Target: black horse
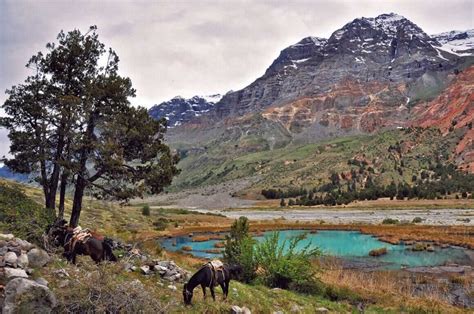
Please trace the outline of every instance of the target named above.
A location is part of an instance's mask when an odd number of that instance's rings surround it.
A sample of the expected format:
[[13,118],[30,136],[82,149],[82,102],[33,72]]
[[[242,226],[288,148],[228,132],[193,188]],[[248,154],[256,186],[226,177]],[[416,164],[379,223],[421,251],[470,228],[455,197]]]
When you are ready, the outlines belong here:
[[225,265],[220,269],[213,269],[212,265],[209,262],[202,267],[190,278],[188,282],[184,284],[183,291],[183,296],[185,305],[190,305],[193,295],[193,290],[200,284],[205,298],[206,298],[206,287],[209,287],[210,289],[213,300],[215,301],[215,294],[214,287],[219,284],[222,289],[224,296],[224,301],[227,297],[229,289],[229,285],[231,278],[235,278],[236,275],[241,272],[242,268],[239,266],[235,266]]
[[76,263],[76,255],[89,255],[97,264],[104,260],[113,261],[117,261],[117,259],[113,253],[111,240],[94,232],[91,232],[91,236],[85,241],[75,241],[74,237],[73,228],[63,225],[56,225],[51,228],[50,233],[51,236],[55,245],[64,247],[64,256],[69,262]]

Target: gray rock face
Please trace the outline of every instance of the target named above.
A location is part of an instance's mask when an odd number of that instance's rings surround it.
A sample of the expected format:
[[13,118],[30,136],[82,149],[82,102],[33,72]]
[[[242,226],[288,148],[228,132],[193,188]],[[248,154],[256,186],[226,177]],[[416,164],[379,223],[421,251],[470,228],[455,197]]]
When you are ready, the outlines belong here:
[[29,266],[34,267],[42,267],[47,264],[50,260],[50,258],[48,254],[43,250],[36,248],[35,248],[31,250],[27,254],[29,262]]
[[239,91],[226,94],[220,102],[216,104],[217,117],[237,115],[258,111],[270,105],[277,105],[304,96],[310,96],[329,91],[334,84],[348,77],[365,82],[375,81],[396,83],[413,81],[430,71],[449,71],[456,66],[458,56],[439,51],[441,44],[421,30],[418,26],[405,18],[396,14],[383,14],[374,18],[359,18],[347,24],[332,34],[329,39],[313,38],[309,37],[283,50],[264,75],[247,87]]
[[17,278],[8,282],[5,288],[5,297],[2,310],[2,314],[19,313],[51,313],[57,302],[53,293],[45,286],[31,280],[21,278]]

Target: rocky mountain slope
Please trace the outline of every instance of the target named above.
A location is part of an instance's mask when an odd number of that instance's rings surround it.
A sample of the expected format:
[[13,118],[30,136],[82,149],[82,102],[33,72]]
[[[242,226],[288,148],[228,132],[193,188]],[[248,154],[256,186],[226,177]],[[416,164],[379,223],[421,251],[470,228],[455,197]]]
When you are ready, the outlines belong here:
[[[263,125],[274,124],[285,130],[285,136],[294,141],[313,142],[321,139],[348,134],[365,133],[409,124],[410,108],[418,102],[435,98],[449,83],[456,73],[474,61],[471,51],[472,31],[446,33],[430,36],[412,22],[402,16],[392,13],[370,18],[360,18],[353,20],[334,32],[328,39],[313,37],[308,37],[283,50],[262,76],[244,89],[224,95],[219,102],[195,113],[187,107],[177,107],[175,99],[150,110],[153,115],[171,117],[170,126],[179,126],[169,134],[171,142],[178,142],[184,138],[188,139],[192,134],[203,133],[195,141],[205,141],[219,134],[219,129],[240,128],[238,119],[259,115],[264,118]],[[184,116],[180,123],[173,118],[177,116]],[[154,113],[158,108],[162,111],[159,115]],[[248,132],[259,131],[256,127]]]
[[[227,93],[207,111],[190,117],[167,132],[167,137],[172,146],[178,150],[182,158],[181,167],[188,178],[178,178],[177,183],[181,186],[198,186],[209,183],[260,175],[260,164],[255,165],[253,153],[291,150],[297,147],[336,138],[375,133],[389,129],[404,129],[412,126],[441,127],[445,135],[453,121],[456,134],[452,134],[449,146],[459,135],[460,141],[451,158],[465,169],[471,162],[471,137],[466,122],[474,116],[470,109],[472,91],[467,83],[473,75],[472,31],[446,33],[430,36],[414,23],[399,15],[391,13],[371,18],[357,18],[336,31],[328,38],[307,37],[281,51],[279,55],[262,76],[242,90]],[[269,186],[285,182],[272,179],[262,185]],[[417,140],[419,147],[429,147],[431,143],[424,143],[421,137]],[[328,170],[338,163],[325,160]],[[304,164],[300,171],[311,173]],[[289,158],[293,171],[299,171]],[[268,156],[265,158],[257,163],[265,163]],[[465,110],[459,112],[460,103]],[[427,141],[434,141],[433,134]],[[461,122],[460,115],[466,116]],[[453,112],[446,117],[445,112]],[[414,175],[419,170],[413,169]],[[242,159],[246,161],[231,162]]]
[[462,56],[466,56],[474,54],[474,29],[464,31],[453,31],[432,35],[442,46],[440,48],[449,52]]
[[454,157],[461,168],[474,172],[474,131],[473,127],[474,121],[474,66],[471,66],[456,77],[452,84],[445,89],[437,98],[430,102],[416,106],[414,109],[414,115],[418,117],[413,124],[424,127],[436,127],[440,128],[444,135],[453,132],[461,133],[461,138],[458,142],[454,152]]
[[149,109],[149,113],[153,118],[158,119],[165,118],[168,122],[168,126],[171,128],[187,122],[193,118],[208,112],[213,108],[215,103],[219,101],[222,97],[219,93],[214,95],[206,96],[195,96],[188,99],[178,96],[170,100],[154,106]]

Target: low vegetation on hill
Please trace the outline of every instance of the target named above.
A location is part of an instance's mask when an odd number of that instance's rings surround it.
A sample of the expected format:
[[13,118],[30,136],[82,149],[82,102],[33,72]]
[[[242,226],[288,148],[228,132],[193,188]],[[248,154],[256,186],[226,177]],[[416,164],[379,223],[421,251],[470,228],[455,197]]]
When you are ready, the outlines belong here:
[[[364,135],[344,137],[315,144],[299,145],[294,144],[281,148],[253,153],[242,153],[226,148],[225,143],[202,152],[187,154],[179,164],[185,174],[177,177],[170,191],[185,188],[220,183],[239,178],[258,177],[255,184],[239,194],[262,194],[267,198],[293,198],[309,194],[315,188],[324,192],[333,190],[350,191],[356,190],[362,192],[367,186],[378,193],[366,189],[365,198],[373,198],[373,193],[383,197],[382,189],[396,187],[397,191],[416,186],[418,190],[410,192],[421,198],[434,198],[444,194],[437,180],[449,178],[448,185],[442,188],[452,193],[469,193],[472,178],[457,173],[450,154],[462,135],[455,131],[449,134],[440,141],[441,133],[436,129],[408,128],[406,129],[385,131],[374,135]],[[346,195],[344,201],[360,198]],[[433,187],[437,191],[433,193],[429,192]]]

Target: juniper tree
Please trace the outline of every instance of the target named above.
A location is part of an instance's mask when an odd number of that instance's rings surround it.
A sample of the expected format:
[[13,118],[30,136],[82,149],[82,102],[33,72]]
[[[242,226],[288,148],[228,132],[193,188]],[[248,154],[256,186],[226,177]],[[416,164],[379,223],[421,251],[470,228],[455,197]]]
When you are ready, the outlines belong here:
[[136,96],[130,78],[120,76],[118,72],[119,59],[116,53],[99,41],[95,25],[84,35],[78,29],[67,33],[61,31],[57,37],[58,43],[47,43],[48,53],[44,55],[40,52],[31,58],[26,66],[35,70],[34,75],[28,77],[25,82],[7,91],[9,97],[2,107],[9,116],[2,119],[0,124],[8,129],[11,142],[10,153],[13,157],[4,162],[16,172],[37,174],[36,179],[43,188],[46,208],[54,213],[58,188],[60,188],[60,217],[64,208],[66,187],[71,184],[74,188],[73,207],[69,224],[76,226],[79,220],[84,192],[89,188],[97,197],[124,201],[150,193],[158,193],[171,183],[172,177],[179,172],[175,166],[178,160],[162,140],[167,127],[164,120],[156,121],[151,118],[145,108],[131,106],[128,98]]

